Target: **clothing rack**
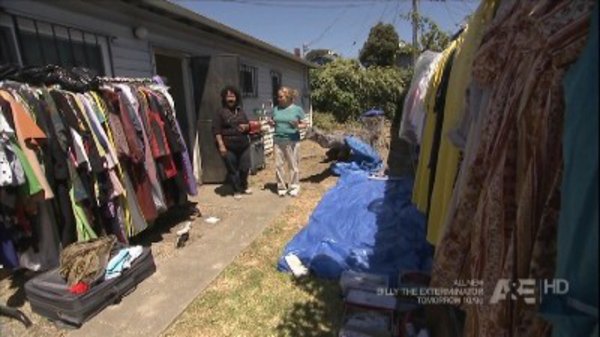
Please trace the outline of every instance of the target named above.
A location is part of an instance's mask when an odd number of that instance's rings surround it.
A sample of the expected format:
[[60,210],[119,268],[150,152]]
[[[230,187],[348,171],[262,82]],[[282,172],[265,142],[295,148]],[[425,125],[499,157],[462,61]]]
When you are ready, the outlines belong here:
[[[40,193],[45,198],[36,202],[36,206],[52,215],[43,217],[37,212],[39,220],[49,223],[40,228],[59,227],[59,231],[44,232],[36,236],[37,243],[44,247],[44,254],[16,247],[15,240],[3,240],[11,243],[8,267],[12,269],[20,265],[18,254],[30,254],[44,269],[56,266],[61,248],[75,241],[83,241],[106,234],[115,234],[121,242],[128,242],[130,238],[151,226],[159,216],[174,207],[191,206],[186,197],[198,194],[189,154],[166,86],[159,85],[160,81],[149,78],[121,78],[93,77],[94,87],[90,87],[88,95],[74,95],[70,89],[47,88],[41,97],[35,94],[36,87],[22,87],[8,86],[4,89],[0,80],[0,99],[10,105],[8,115],[33,125],[37,120],[43,123],[50,115],[62,117],[51,121],[55,127],[35,131],[56,142],[53,146],[60,147],[62,151],[49,151],[49,155],[11,158],[22,167],[39,167],[38,171],[12,170],[21,175],[12,174],[10,183],[2,170],[2,186],[24,185],[31,181],[36,182],[25,193],[11,189],[12,194],[23,193],[27,198]],[[46,174],[42,167],[65,162],[68,172],[56,170]],[[72,136],[63,143],[58,141],[56,128],[69,130]],[[110,91],[119,84],[128,87],[147,86],[141,95],[136,95],[138,88],[124,88],[118,93]],[[91,202],[84,204],[69,189],[74,185]],[[17,136],[14,148],[41,152],[48,149],[29,149]],[[29,237],[39,233],[26,232],[27,228],[11,218],[12,223]],[[57,203],[71,206],[60,213],[54,208]],[[20,210],[12,208],[5,212],[10,215]],[[129,109],[136,103],[140,105],[141,109]],[[62,181],[47,179],[60,175]],[[82,137],[83,132],[92,136],[86,139]],[[103,87],[110,90],[103,92],[96,90]],[[1,143],[0,151],[8,147]],[[94,183],[104,189],[95,189]],[[49,104],[40,104],[46,99]],[[151,130],[150,125],[159,127]]]
[[115,77],[97,77],[100,83],[110,84],[111,83],[120,83],[141,84],[159,84],[155,79],[151,78],[135,78]]

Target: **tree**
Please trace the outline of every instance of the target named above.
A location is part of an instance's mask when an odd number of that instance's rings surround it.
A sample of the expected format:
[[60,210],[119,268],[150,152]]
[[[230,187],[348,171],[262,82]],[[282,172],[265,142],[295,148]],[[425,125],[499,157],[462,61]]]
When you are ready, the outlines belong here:
[[[450,41],[450,35],[440,29],[438,25],[431,19],[427,17],[418,15],[417,13],[403,15],[400,17],[411,22],[413,15],[417,15],[417,25],[419,36],[417,54],[420,54],[426,50],[429,50],[439,52],[443,51],[448,45]],[[414,47],[410,44],[405,44],[402,48],[401,46],[399,53],[413,54],[412,53]]]
[[383,67],[373,66],[365,69],[355,60],[337,59],[322,67],[311,70],[311,97],[313,105],[316,111],[332,113],[339,122],[356,119],[364,112],[373,107],[383,109],[388,118],[392,118],[400,108],[400,103],[405,91],[406,85],[410,79],[410,73],[396,67]]
[[399,49],[399,37],[393,25],[380,22],[371,28],[368,38],[360,52],[359,60],[364,67],[377,66],[391,66],[395,65],[396,56]]
[[427,17],[421,17],[419,23],[420,37],[420,51],[422,52],[428,50],[440,52],[444,50],[448,45],[450,41],[450,36],[446,33],[442,31],[439,27],[434,21]]

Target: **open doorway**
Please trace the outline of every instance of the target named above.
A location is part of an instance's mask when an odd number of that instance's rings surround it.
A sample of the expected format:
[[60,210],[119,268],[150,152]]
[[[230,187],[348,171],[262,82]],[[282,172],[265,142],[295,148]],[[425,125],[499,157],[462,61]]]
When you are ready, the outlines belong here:
[[165,80],[165,84],[169,87],[169,91],[174,100],[176,113],[178,122],[187,145],[188,149],[193,149],[192,139],[190,139],[190,135],[188,114],[186,92],[185,79],[183,71],[184,63],[184,58],[160,53],[156,52],[155,57],[156,73]]
[[271,77],[272,97],[272,103],[273,105],[277,105],[277,98],[278,92],[282,85],[282,76],[280,72],[272,70],[271,73]]

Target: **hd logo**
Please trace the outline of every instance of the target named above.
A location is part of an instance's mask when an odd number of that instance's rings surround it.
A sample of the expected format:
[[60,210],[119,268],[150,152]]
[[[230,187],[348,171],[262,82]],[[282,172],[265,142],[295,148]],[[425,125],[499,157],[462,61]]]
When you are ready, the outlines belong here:
[[[515,301],[522,298],[525,303],[531,305],[541,302],[542,295],[547,294],[563,295],[568,293],[569,289],[569,282],[563,279],[549,279],[538,281],[534,279],[518,279],[514,280],[504,279],[500,279],[497,283],[493,294],[490,300],[490,304],[495,304],[502,300],[511,300]],[[539,298],[539,302],[537,301],[536,290],[538,290]]]

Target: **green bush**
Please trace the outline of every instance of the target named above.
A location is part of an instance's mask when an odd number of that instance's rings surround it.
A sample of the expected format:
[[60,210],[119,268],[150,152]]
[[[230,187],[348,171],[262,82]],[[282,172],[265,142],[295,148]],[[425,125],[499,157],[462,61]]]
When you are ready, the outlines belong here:
[[410,79],[408,71],[393,67],[380,67],[374,66],[364,69],[356,60],[338,59],[322,67],[311,71],[311,97],[315,111],[329,111],[334,115],[338,122],[345,122],[349,120],[355,120],[364,112],[372,108],[383,109],[387,117],[391,119],[401,107],[401,102]]
[[313,125],[322,130],[327,132],[338,131],[342,130],[347,131],[360,128],[361,124],[356,121],[350,119],[344,122],[338,121],[334,114],[329,112],[314,111],[313,116]]
[[313,116],[313,125],[318,128],[325,131],[331,131],[336,129],[339,124],[336,119],[334,115],[331,113],[316,111],[314,111]]

